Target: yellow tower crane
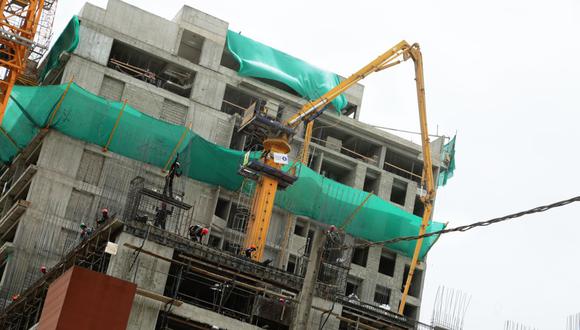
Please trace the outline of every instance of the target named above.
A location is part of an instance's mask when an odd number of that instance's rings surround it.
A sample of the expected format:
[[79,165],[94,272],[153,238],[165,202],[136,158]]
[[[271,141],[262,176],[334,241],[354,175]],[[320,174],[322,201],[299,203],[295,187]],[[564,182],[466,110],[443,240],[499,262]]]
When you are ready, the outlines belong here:
[[[37,65],[48,48],[52,32],[52,25],[56,8],[56,0],[0,0],[0,123],[2,122],[11,91],[19,78],[27,70],[35,70]],[[28,83],[36,83],[30,77],[23,80]]]
[[[254,103],[246,110],[240,130],[261,138],[263,143],[263,151],[260,159],[247,162],[240,173],[256,179],[257,183],[252,201],[251,212],[244,243],[245,247],[254,246],[256,250],[252,257],[258,261],[262,260],[276,194],[278,188],[285,188],[293,184],[297,177],[290,173],[282,171],[282,163],[276,160],[276,154],[286,155],[291,151],[290,141],[296,128],[303,123],[307,123],[302,158],[303,164],[308,158],[308,149],[312,133],[312,126],[313,120],[323,113],[334,99],[371,73],[377,72],[401,63],[411,58],[414,63],[424,165],[423,180],[426,187],[426,194],[421,198],[425,206],[419,235],[424,234],[432,214],[435,191],[426,114],[424,81],[422,55],[418,44],[409,45],[406,41],[402,41],[362,68],[316,100],[307,103],[293,116],[284,122],[280,122],[266,115],[262,104]],[[423,241],[418,239],[415,249],[398,313],[403,313],[406,300]]]

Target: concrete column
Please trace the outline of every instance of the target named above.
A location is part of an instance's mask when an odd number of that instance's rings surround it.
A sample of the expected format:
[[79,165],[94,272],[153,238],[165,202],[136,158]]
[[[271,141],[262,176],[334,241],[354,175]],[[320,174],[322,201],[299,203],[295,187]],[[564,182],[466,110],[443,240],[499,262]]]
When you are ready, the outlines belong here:
[[354,169],[349,175],[348,185],[352,186],[354,188],[362,190],[364,188],[364,184],[366,173],[366,167],[363,163],[357,162],[355,167]]
[[222,102],[224,97],[226,87],[226,83],[216,78],[216,74],[206,74],[198,71],[195,76],[194,82],[191,95],[191,99],[196,102],[215,109],[221,109]]
[[291,242],[290,242],[292,237],[293,229],[295,225],[297,217],[295,216],[285,216],[290,221],[286,221],[284,225],[284,231],[285,235],[283,235],[281,244],[281,248],[280,253],[276,261],[276,267],[280,269],[285,269],[285,265],[287,264],[289,257],[289,249]]
[[199,64],[206,67],[217,71],[220,65],[223,51],[223,45],[215,41],[209,39],[205,39],[202,48]]
[[386,201],[389,201],[392,189],[394,179],[393,176],[386,172],[382,171],[380,174],[378,187],[378,191],[376,193],[380,198]]
[[[143,254],[136,254],[135,250],[125,247],[123,243],[129,243],[135,246],[141,246],[144,240],[123,232],[116,241],[119,246],[118,253],[114,256],[112,256],[108,267],[107,274],[119,278],[135,283],[138,287],[161,294],[164,293],[166,283],[170,267],[170,263],[151,256]],[[163,306],[163,304],[146,297],[136,296],[133,305],[127,329],[154,329],[159,311]],[[142,248],[171,259],[173,255],[173,249],[150,241],[146,241]]]
[[318,173],[320,173],[324,157],[324,153],[323,152],[319,152],[316,157],[312,169]]
[[98,96],[100,90],[105,70],[103,67],[72,54],[64,69],[63,75],[61,83],[67,83],[72,79],[81,87]]
[[308,261],[308,265],[303,284],[303,286],[300,293],[298,307],[296,312],[296,316],[290,329],[297,330],[307,329],[316,283],[319,271],[320,260],[322,255],[325,240],[326,236],[318,229],[316,229],[313,241],[312,252]]
[[378,156],[379,154],[377,168],[378,166],[381,170],[383,168],[386,156],[387,151],[387,147],[385,146],[381,146],[378,154]]
[[393,285],[389,287],[391,290],[391,295],[389,301],[389,305],[391,306],[392,310],[397,311],[402,297],[402,293],[401,289],[403,286],[406,279],[403,277],[404,273],[405,264],[410,263],[410,258],[409,258],[397,253],[395,263],[395,270],[393,276]]
[[415,200],[417,193],[417,183],[413,182],[408,182],[406,195],[405,200],[405,204],[404,209],[407,211],[412,213],[414,208]]

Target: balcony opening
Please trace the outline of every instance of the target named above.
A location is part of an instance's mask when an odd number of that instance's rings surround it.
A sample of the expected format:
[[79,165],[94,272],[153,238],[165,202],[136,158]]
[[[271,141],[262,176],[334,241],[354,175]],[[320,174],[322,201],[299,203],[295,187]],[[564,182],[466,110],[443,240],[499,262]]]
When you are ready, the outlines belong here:
[[422,218],[425,210],[425,206],[424,204],[421,200],[419,196],[416,196],[414,205],[413,214],[418,216]]
[[380,258],[379,267],[379,273],[392,277],[394,276],[396,261],[396,254],[393,253],[385,250],[383,250],[383,251]]
[[247,209],[243,208],[238,209],[238,205],[236,203],[232,203],[232,204],[227,221],[227,227],[242,233],[245,233],[249,217],[247,213],[249,212]]
[[286,271],[290,273],[295,274],[297,270],[297,257],[294,255],[290,255],[287,264]]
[[[223,313],[227,313],[231,317],[242,320],[247,319],[251,314],[255,292],[229,282],[224,282],[194,271],[184,269],[180,272],[181,266],[174,263],[170,268],[168,277],[164,292],[165,295],[202,308],[216,311],[219,310]],[[174,255],[174,259],[180,259]]]
[[308,225],[306,221],[302,219],[298,218],[296,221],[294,230],[294,234],[298,236],[305,237],[307,236],[307,231]]
[[323,160],[320,174],[327,178],[347,185],[350,183],[351,175],[352,170],[336,165],[334,163]]
[[195,76],[195,72],[192,71],[154,56],[136,48],[118,41],[114,40],[108,63],[108,67],[137,79],[164,89],[178,95],[185,97],[190,96]]
[[226,85],[223,101],[222,102],[221,111],[231,115],[238,113],[241,117],[244,115],[244,111],[252,104],[252,102],[256,101],[258,98],[247,93],[239,89],[233,87],[229,85]]
[[380,305],[388,305],[391,293],[390,289],[386,287],[378,285],[376,285],[376,287],[374,297],[374,302]]
[[222,198],[218,198],[218,199],[214,213],[216,216],[222,219],[228,219],[229,210],[230,202],[226,199]]
[[[423,274],[422,270],[416,268],[412,279],[411,286],[410,286],[408,294],[413,297],[420,298],[421,290],[421,283]],[[403,282],[401,286],[401,292],[403,292],[410,269],[410,265],[405,265],[405,267],[403,277]]]
[[367,246],[365,247],[355,247],[353,251],[352,258],[351,262],[360,266],[365,267],[366,267],[368,258],[369,247]]
[[423,162],[417,159],[392,149],[388,149],[385,158],[385,164],[383,164],[383,169],[388,172],[395,174],[399,176],[413,181],[420,185],[421,181],[423,168]]
[[404,181],[396,179],[394,179],[391,192],[390,201],[399,205],[404,206],[406,197],[408,184]]
[[349,103],[341,110],[341,114],[344,116],[346,116],[354,119],[355,117],[356,119],[356,115],[358,108],[357,106],[351,103]]
[[376,177],[371,176],[367,174],[365,177],[364,185],[363,190],[367,192],[372,192],[376,194],[378,191],[379,183],[379,179]]
[[246,143],[247,135],[240,132],[238,132],[237,127],[236,127],[233,132],[229,147],[231,149],[243,151],[245,147]]
[[348,276],[347,280],[345,295],[347,297],[352,294],[357,295],[355,296],[360,297],[360,288],[363,280]]
[[205,38],[188,30],[183,30],[183,32],[178,51],[178,56],[183,58],[195,64],[199,64],[203,46]]
[[223,249],[225,251],[227,251],[235,255],[239,255],[241,252],[241,247],[240,245],[226,240],[225,242],[224,240]]
[[216,249],[220,249],[221,245],[221,237],[217,236],[212,234],[212,235],[209,236],[208,242],[208,246]]
[[314,125],[312,141],[334,151],[339,152],[354,159],[360,160],[370,165],[373,165],[379,167],[379,157],[381,149],[381,146],[371,142],[371,140],[358,136],[354,136],[349,132],[336,127],[329,127],[329,124],[323,122],[315,121]]
[[418,307],[407,303],[404,310],[403,315],[413,320],[417,320],[418,314]]

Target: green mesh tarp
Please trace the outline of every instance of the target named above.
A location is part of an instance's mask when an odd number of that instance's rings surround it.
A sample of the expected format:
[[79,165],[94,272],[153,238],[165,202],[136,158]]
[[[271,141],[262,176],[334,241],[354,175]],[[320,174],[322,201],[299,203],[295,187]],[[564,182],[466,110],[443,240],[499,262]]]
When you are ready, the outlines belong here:
[[[238,33],[228,30],[227,35],[227,46],[229,51],[239,63],[239,68],[238,75],[258,78],[263,78],[277,81],[287,85],[302,96],[310,100],[315,100],[339,84],[340,80],[336,74],[319,69],[301,60],[258,42],[244,36]],[[345,95],[341,95],[332,102],[336,110],[340,110],[348,104]]]
[[[55,114],[50,127],[70,137],[101,146],[106,145],[123,105],[118,102],[112,102],[90,93],[72,83],[57,112],[53,111],[66,89],[66,85],[35,87],[16,86],[13,90],[10,101],[1,126],[11,139],[0,133],[0,159],[6,164],[35,137],[41,127],[47,126],[51,113]],[[209,142],[182,126],[174,125],[146,115],[127,105],[119,121],[119,125],[111,139],[109,150],[124,156],[163,168],[177,145],[180,159],[187,176],[196,180],[235,191],[239,189],[244,178],[236,174],[243,158],[243,152],[225,148]],[[277,195],[276,205],[295,214],[309,217],[328,224],[341,225],[345,219],[366,197],[367,193],[325,178],[306,167],[298,167],[297,173],[299,178],[295,184]],[[417,235],[421,219],[373,195],[347,227],[347,232],[355,236],[372,241],[381,241],[400,236]],[[415,242],[401,242],[388,247],[412,257]],[[421,258],[434,243],[436,237],[425,238]],[[444,225],[433,221],[428,228],[428,232],[442,229]]]
[[40,80],[43,81],[49,72],[53,69],[58,66],[59,58],[63,52],[73,52],[78,45],[79,41],[79,20],[77,16],[73,16],[57,40],[52,47],[47,57],[46,64],[41,73],[40,74]]
[[452,178],[455,168],[455,154],[456,136],[454,136],[448,143],[443,146],[442,151],[442,161],[447,164],[447,169],[442,169],[439,175],[438,182],[438,186],[443,186],[447,184],[448,179]]

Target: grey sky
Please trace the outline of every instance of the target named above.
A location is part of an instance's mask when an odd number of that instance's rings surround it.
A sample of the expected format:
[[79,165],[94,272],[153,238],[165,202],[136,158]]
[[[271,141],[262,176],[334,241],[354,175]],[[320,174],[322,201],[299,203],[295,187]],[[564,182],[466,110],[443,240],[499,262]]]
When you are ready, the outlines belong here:
[[[575,168],[580,160],[577,143],[580,139],[578,96],[580,92],[580,45],[578,35],[580,28],[580,2],[559,0],[551,1],[493,0],[484,2],[444,1],[383,2],[379,1],[240,1],[190,0],[127,1],[170,20],[184,3],[230,22],[231,29],[346,77],[402,39],[421,44],[425,61],[428,117],[431,132],[449,135],[458,132],[457,155],[458,170],[447,186],[439,190],[434,218],[454,226],[502,215],[578,195],[579,175]],[[421,319],[428,321],[438,285],[459,289],[473,296],[466,318],[466,328],[478,330],[501,329],[506,318],[545,329],[564,329],[566,316],[580,311],[580,251],[578,241],[580,204],[571,206],[500,225],[442,237],[430,252]],[[413,130],[419,129],[411,62],[364,79],[365,93],[362,109],[362,120],[371,124]],[[55,25],[57,35],[71,16],[79,11],[84,1],[60,1]],[[107,0],[91,0],[95,4],[105,7]]]

